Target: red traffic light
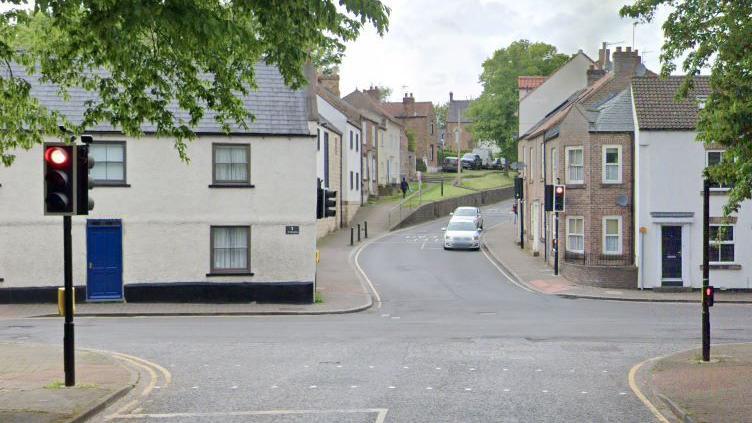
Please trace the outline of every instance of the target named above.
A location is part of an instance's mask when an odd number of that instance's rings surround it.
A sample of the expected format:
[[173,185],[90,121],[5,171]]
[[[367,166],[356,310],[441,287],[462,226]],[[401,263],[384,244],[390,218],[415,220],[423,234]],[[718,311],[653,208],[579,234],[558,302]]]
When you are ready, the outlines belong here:
[[58,147],[49,147],[45,152],[45,160],[50,164],[56,167],[61,167],[68,163],[70,159],[68,152],[62,148]]
[[560,185],[557,185],[556,188],[556,192],[557,194],[561,194],[564,193],[564,187]]
[[707,286],[705,289],[705,295],[708,306],[713,306],[714,302],[714,286]]

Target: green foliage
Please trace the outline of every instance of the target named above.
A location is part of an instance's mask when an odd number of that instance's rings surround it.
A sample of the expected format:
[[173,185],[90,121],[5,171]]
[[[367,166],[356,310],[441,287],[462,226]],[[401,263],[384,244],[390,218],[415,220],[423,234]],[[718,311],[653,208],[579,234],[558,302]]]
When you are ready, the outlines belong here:
[[513,42],[507,47],[495,51],[492,57],[484,62],[480,80],[483,85],[483,91],[480,97],[470,104],[467,114],[474,123],[470,126],[474,139],[493,141],[502,148],[502,155],[514,161],[517,154],[516,141],[518,129],[518,98],[517,77],[522,76],[547,76],[564,64],[568,59],[568,55],[557,53],[556,47],[543,43],[532,43],[526,39]]
[[435,104],[434,109],[438,126],[441,129],[446,129],[447,116],[448,110],[448,103],[444,103],[442,104]]
[[741,202],[752,197],[752,54],[752,5],[749,1],[651,0],[636,0],[632,6],[625,6],[620,10],[621,15],[648,21],[652,20],[657,7],[664,5],[674,6],[663,27],[665,40],[662,49],[661,60],[663,77],[676,70],[676,62],[683,57],[682,70],[688,76],[678,95],[679,99],[686,98],[691,92],[693,81],[691,76],[699,74],[702,69],[711,68],[710,84],[712,92],[700,114],[697,129],[697,139],[708,144],[722,144],[726,149],[722,163],[718,166],[708,169],[709,176],[713,179],[733,186],[725,210],[727,214],[737,210]]
[[408,151],[413,152],[415,152],[416,146],[416,137],[414,132],[410,129],[406,129],[406,136],[408,140]]
[[386,101],[391,95],[393,91],[390,87],[382,86],[378,86],[374,87],[378,90],[379,96],[379,100],[382,102]]
[[[233,122],[245,128],[252,118],[237,96],[255,88],[254,65],[261,60],[278,67],[286,83],[295,89],[305,85],[304,64],[310,59],[319,60],[321,66],[330,66],[341,58],[345,43],[356,39],[365,25],[372,25],[381,36],[387,31],[389,9],[377,0],[277,0],[265,2],[252,2],[237,0],[187,0],[176,2],[143,0],[123,1],[101,0],[38,0],[29,11],[29,0],[0,0],[6,4],[0,16],[0,79],[0,159],[9,166],[16,148],[30,148],[46,135],[64,136],[57,128],[59,124],[79,134],[99,123],[109,122],[130,136],[140,136],[142,124],[152,122],[157,129],[157,136],[173,137],[178,154],[187,161],[185,141],[196,137],[191,128],[210,110],[226,131]],[[82,122],[74,125],[63,117],[39,105],[29,94],[29,85],[10,72],[10,63],[23,64],[28,72],[38,72],[43,80],[60,85],[64,97],[72,86],[98,92],[100,100],[87,105]],[[171,106],[178,105],[188,116],[181,118]]]
[[421,158],[417,158],[416,161],[416,171],[425,172],[427,171],[427,167],[425,163]]

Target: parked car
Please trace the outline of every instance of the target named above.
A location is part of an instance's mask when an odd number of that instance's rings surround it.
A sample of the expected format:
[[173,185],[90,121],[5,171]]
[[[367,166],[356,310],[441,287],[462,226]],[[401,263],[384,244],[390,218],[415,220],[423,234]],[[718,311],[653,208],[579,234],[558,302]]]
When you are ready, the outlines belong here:
[[470,153],[467,153],[462,156],[462,167],[465,169],[480,169],[482,166],[482,160],[479,155],[474,154]]
[[449,156],[451,157],[445,157],[442,163],[442,171],[445,172],[457,172],[457,157],[453,157]]
[[454,212],[450,213],[451,217],[450,221],[468,221],[474,223],[479,229],[483,229],[483,218],[480,209],[477,207],[458,207]]
[[467,221],[450,221],[447,227],[442,229],[444,232],[444,250],[455,249],[471,249],[478,250],[480,247],[480,229],[477,228],[473,222]]
[[491,168],[493,160],[491,149],[483,147],[478,147],[472,150],[472,154],[478,156],[481,160],[481,167],[487,169]]
[[492,169],[505,170],[508,168],[507,164],[507,160],[504,158],[496,158],[492,163],[491,167]]

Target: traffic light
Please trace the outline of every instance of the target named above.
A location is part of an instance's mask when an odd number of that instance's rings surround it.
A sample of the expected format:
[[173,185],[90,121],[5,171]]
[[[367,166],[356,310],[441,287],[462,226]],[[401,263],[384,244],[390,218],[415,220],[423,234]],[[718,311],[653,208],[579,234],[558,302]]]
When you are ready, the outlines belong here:
[[550,184],[546,184],[544,187],[544,210],[547,211],[554,211],[553,206],[553,200],[554,202],[553,196],[554,186]]
[[336,191],[324,190],[324,217],[332,217],[336,216],[336,197],[337,193]]
[[95,164],[93,157],[89,155],[89,144],[76,146],[77,152],[76,188],[76,215],[88,215],[89,211],[93,210],[94,206],[94,201],[89,196],[89,190],[93,188],[93,178],[89,175],[90,170]]
[[322,179],[317,178],[317,193],[316,197],[317,201],[316,206],[316,219],[322,219],[324,216],[324,191],[321,186]]
[[43,147],[44,155],[44,215],[75,215],[75,189],[76,151],[75,146],[61,143],[45,143]]
[[565,185],[554,185],[553,211],[558,212],[565,212],[565,201],[566,189]]
[[523,189],[523,179],[519,176],[515,178],[514,182],[515,182],[514,186],[515,190],[515,198],[519,200],[523,200],[524,196]]
[[712,307],[714,303],[714,286],[708,286],[705,288],[706,300],[709,307]]

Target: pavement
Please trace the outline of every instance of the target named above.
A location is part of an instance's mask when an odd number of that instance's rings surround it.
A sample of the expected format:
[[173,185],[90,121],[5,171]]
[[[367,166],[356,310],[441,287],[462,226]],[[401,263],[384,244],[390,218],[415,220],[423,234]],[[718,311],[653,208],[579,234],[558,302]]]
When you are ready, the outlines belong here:
[[[483,248],[509,275],[515,282],[526,289],[545,294],[569,298],[656,302],[676,302],[699,303],[701,296],[700,291],[676,292],[662,292],[649,289],[612,289],[578,284],[561,276],[554,276],[552,268],[545,263],[541,257],[534,257],[528,251],[520,249],[511,211],[511,201],[501,203],[500,209],[509,214],[512,218],[495,226],[486,228],[483,235]],[[752,292],[729,291],[715,290],[715,303],[738,303],[743,304],[752,303]]]
[[112,403],[123,396],[137,384],[138,374],[111,355],[99,352],[80,350],[76,352],[76,387],[64,387],[63,354],[62,347],[39,344],[25,344],[0,342],[0,422],[37,422],[42,423],[83,421],[86,417]]
[[711,361],[701,362],[701,349],[695,349],[651,360],[635,377],[636,386],[659,411],[669,420],[693,423],[728,422],[752,422],[752,404],[749,400],[749,394],[752,390],[752,344],[711,345]]
[[[377,204],[361,207],[352,223],[355,228],[359,222],[364,227],[364,222],[368,222],[368,240],[364,230],[359,243],[355,236],[355,246],[350,246],[350,229],[341,229],[319,240],[320,261],[317,270],[317,291],[322,301],[314,304],[266,304],[252,303],[242,304],[200,303],[77,303],[76,308],[76,317],[181,316],[205,315],[210,316],[255,315],[336,314],[363,311],[373,305],[372,292],[353,264],[355,253],[369,241],[385,233],[387,212],[394,204]],[[31,317],[53,317],[58,315],[57,304],[2,304],[0,308],[0,319],[9,319]]]

